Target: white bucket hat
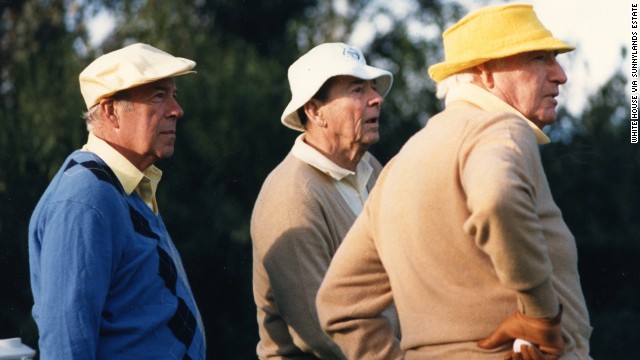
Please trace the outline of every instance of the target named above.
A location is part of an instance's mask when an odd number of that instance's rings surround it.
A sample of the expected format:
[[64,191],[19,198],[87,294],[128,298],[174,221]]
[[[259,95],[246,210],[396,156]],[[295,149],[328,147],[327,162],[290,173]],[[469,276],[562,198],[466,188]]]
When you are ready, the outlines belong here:
[[297,110],[310,100],[328,79],[334,76],[348,75],[365,80],[377,79],[377,90],[383,98],[390,90],[393,80],[392,74],[388,71],[367,65],[364,56],[359,48],[341,43],[325,43],[315,47],[295,61],[289,68],[288,77],[292,94],[292,98],[281,117],[282,123],[289,128],[300,131],[305,131],[297,112]]
[[103,55],[97,58],[80,73],[79,80],[82,94],[88,109],[94,106],[102,99],[110,96],[120,91],[166,78],[192,73],[196,63],[191,60],[174,56],[147,44],[137,43]]

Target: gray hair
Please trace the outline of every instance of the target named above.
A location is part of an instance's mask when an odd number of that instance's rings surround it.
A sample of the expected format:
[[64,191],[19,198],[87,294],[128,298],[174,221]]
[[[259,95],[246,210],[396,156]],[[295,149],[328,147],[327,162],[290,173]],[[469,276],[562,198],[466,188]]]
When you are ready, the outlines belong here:
[[94,106],[88,110],[82,113],[82,118],[85,120],[86,124],[87,131],[90,132],[94,129],[95,125],[96,122],[100,121],[101,115],[101,111],[99,106],[97,105]]
[[[102,111],[98,103],[91,108],[83,113],[82,116],[86,123],[87,131],[92,132],[95,128],[97,123],[102,120]],[[125,91],[120,91],[110,96],[114,101],[123,102],[125,111],[131,109],[130,95]]]
[[441,81],[437,85],[436,97],[439,99],[445,99],[449,91],[457,87],[462,84],[469,83],[473,82],[476,76],[475,74],[467,70],[450,75]]

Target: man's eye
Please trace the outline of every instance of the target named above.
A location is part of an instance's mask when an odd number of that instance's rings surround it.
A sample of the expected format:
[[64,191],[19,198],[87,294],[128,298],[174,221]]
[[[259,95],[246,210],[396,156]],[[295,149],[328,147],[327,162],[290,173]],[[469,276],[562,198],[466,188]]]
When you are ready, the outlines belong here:
[[546,61],[551,59],[551,58],[555,57],[555,54],[551,53],[542,53],[544,54],[539,54],[533,57],[534,60]]

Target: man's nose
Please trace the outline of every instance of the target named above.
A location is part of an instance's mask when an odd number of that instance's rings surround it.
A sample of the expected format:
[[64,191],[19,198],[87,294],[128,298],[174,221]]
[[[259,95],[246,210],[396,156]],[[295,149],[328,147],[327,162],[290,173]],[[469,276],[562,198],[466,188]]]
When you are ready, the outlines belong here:
[[170,112],[171,116],[175,117],[179,119],[180,118],[184,115],[184,111],[183,110],[179,104],[176,98],[173,98],[171,105]]
[[566,74],[562,67],[557,61],[558,60],[554,59],[552,64],[551,65],[552,67],[550,76],[550,80],[559,84],[563,84],[567,82],[568,79]]
[[371,100],[370,98],[369,104],[370,106],[375,107],[381,108],[382,105],[384,101],[383,97],[374,89],[372,87],[371,90],[373,93]]

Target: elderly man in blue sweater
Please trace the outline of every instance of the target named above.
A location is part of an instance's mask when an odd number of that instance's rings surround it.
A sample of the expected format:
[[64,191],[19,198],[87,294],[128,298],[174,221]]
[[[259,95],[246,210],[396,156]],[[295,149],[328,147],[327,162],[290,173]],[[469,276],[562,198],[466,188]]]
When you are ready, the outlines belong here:
[[177,122],[184,112],[178,103],[174,77],[190,73],[195,66],[193,61],[177,57],[145,44],[135,44],[99,57],[80,74],[80,88],[88,109],[85,115],[89,132],[87,144],[67,158],[35,208],[29,227],[29,250],[32,288],[34,299],[33,315],[40,333],[39,348],[42,359],[205,359],[205,342],[202,322],[179,256],[160,215],[154,194],[162,173],[154,164],[157,160],[173,155]]

